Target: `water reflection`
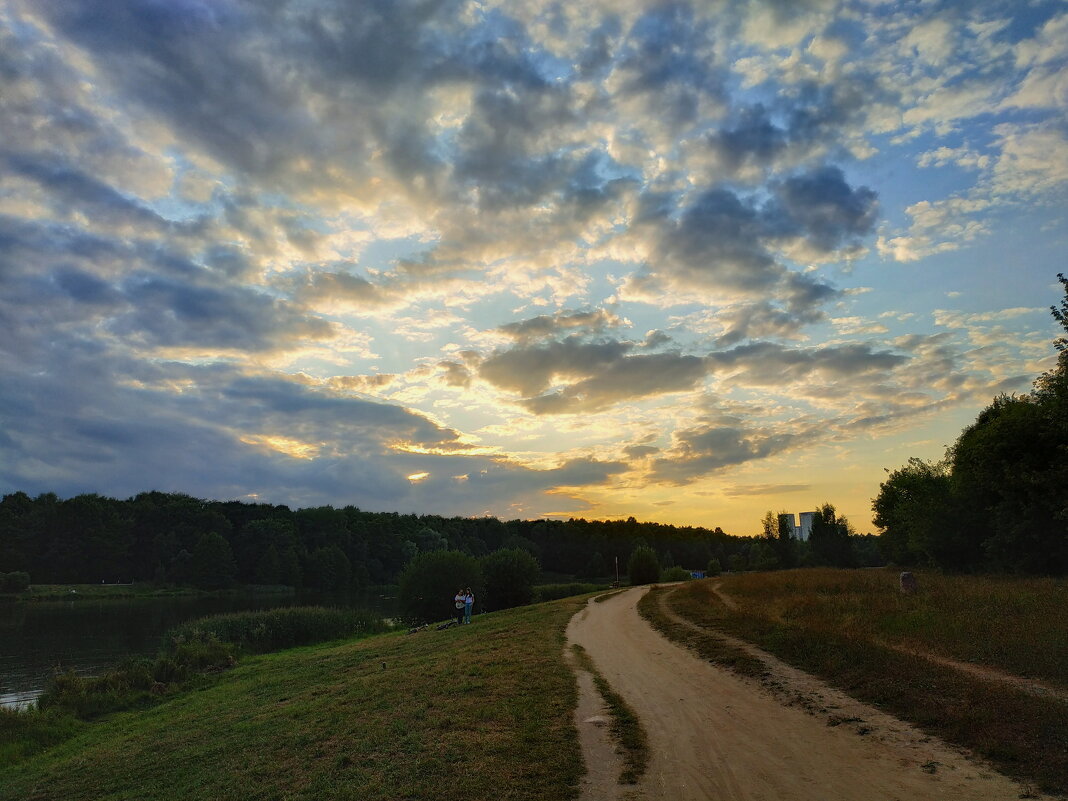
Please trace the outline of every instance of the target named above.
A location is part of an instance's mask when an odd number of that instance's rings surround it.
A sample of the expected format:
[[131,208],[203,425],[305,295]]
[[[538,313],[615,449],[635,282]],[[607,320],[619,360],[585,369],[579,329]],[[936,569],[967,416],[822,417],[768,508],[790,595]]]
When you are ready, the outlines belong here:
[[233,595],[222,597],[181,597],[99,600],[86,599],[16,603],[0,603],[0,706],[16,707],[31,705],[54,671],[72,669],[80,675],[98,675],[131,655],[154,656],[160,646],[163,633],[183,621],[215,613],[318,603],[331,606],[356,606],[373,609],[385,618],[395,614],[391,599],[374,594],[353,598],[330,598],[290,595]]

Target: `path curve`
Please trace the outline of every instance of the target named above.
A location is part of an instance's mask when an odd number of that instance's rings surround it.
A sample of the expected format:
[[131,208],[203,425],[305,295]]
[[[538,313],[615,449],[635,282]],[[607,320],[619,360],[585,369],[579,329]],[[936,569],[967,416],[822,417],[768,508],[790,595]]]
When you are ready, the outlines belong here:
[[[1006,801],[1027,796],[1025,788],[985,766],[965,759],[960,752],[897,721],[886,730],[910,733],[906,736],[863,736],[848,727],[834,727],[796,707],[786,707],[758,686],[708,663],[659,635],[638,615],[636,605],[647,588],[634,588],[598,603],[591,600],[572,620],[567,631],[569,643],[581,644],[603,676],[634,710],[645,727],[651,750],[650,766],[643,783],[625,796],[645,801],[703,799],[722,801]],[[583,790],[585,799],[619,797],[619,788],[601,787],[602,793],[588,784]],[[864,717],[875,720],[889,717],[869,707]]]

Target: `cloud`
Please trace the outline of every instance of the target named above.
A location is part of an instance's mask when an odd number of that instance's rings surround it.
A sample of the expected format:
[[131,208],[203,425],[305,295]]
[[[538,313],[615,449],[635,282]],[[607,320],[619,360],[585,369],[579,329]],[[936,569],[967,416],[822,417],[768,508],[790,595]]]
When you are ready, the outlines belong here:
[[585,377],[622,358],[634,347],[632,343],[611,340],[595,343],[584,343],[575,338],[569,338],[561,342],[554,342],[543,346],[521,347],[497,352],[483,361],[479,368],[480,376],[496,386],[528,396],[534,395],[546,389],[558,377]]
[[571,312],[564,311],[551,315],[542,315],[532,318],[502,325],[497,330],[520,342],[525,342],[556,337],[562,333],[573,332],[592,334],[600,334],[606,330],[624,325],[626,321],[606,309]]
[[704,475],[783,452],[804,442],[808,432],[788,431],[777,431],[765,428],[752,428],[739,424],[721,424],[699,426],[676,433],[668,457],[655,460],[651,473],[653,480],[674,484],[686,484]]
[[850,344],[811,348],[787,348],[770,342],[756,342],[711,354],[707,357],[711,370],[716,373],[730,374],[732,381],[759,386],[783,386],[812,379],[832,381],[876,374],[896,368],[908,362],[908,357],[885,350],[879,351],[866,344]]
[[811,484],[759,484],[755,485],[736,485],[723,490],[724,494],[733,497],[758,496],[768,496],[807,491],[811,489]]
[[560,390],[523,399],[522,405],[535,414],[552,414],[590,412],[599,411],[621,402],[691,390],[699,384],[707,372],[706,362],[701,357],[671,353],[635,355],[617,359],[603,367],[597,374],[571,384]]

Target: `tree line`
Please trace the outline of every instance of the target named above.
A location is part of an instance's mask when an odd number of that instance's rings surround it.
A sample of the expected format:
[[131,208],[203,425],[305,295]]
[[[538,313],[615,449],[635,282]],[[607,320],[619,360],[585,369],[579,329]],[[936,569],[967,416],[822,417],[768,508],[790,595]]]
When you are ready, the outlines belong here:
[[63,500],[49,492],[33,498],[19,491],[0,499],[0,572],[26,573],[36,584],[149,582],[191,585],[211,590],[237,584],[282,585],[326,591],[357,591],[371,585],[395,584],[404,568],[419,554],[450,550],[480,559],[500,550],[521,550],[531,555],[545,572],[602,579],[614,576],[617,562],[624,573],[632,550],[642,544],[654,549],[661,564],[703,569],[712,558],[727,564],[735,554],[747,554],[751,539],[728,535],[718,528],[683,527],[625,519],[613,521],[563,520],[501,520],[491,517],[468,518],[369,512],[351,506],[294,509],[279,505],[198,499],[187,495],[154,491],[123,500],[88,493]]
[[810,532],[807,540],[802,540],[796,536],[789,521],[792,516],[788,513],[767,511],[762,521],[762,534],[751,546],[747,566],[739,566],[736,561],[727,566],[733,569],[772,570],[822,566],[847,568],[883,566],[885,562],[876,537],[870,534],[859,535],[845,516],[840,516],[832,503],[823,503],[814,510]]
[[[1053,342],[1058,352],[1057,366],[1037,378],[1029,395],[998,395],[959,436],[940,462],[910,458],[907,464],[889,473],[873,503],[874,521],[882,530],[880,544],[888,559],[898,564],[927,564],[951,571],[986,571],[1057,575],[1068,575],[1068,338],[1060,337]],[[1068,334],[1068,280],[1061,273],[1057,276],[1066,293],[1059,306],[1050,306],[1054,318]]]

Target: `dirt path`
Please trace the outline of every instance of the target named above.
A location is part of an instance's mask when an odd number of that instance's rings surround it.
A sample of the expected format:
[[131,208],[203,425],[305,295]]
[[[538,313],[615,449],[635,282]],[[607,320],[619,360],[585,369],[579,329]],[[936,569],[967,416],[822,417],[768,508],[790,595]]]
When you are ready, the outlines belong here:
[[[583,646],[601,673],[642,719],[651,747],[650,768],[638,788],[614,787],[604,766],[613,756],[605,740],[588,746],[590,727],[603,728],[577,714],[588,764],[597,764],[601,771],[584,785],[583,798],[589,801],[619,798],[651,800],[714,799],[718,801],[1009,801],[1023,797],[1038,797],[987,767],[967,760],[957,751],[876,710],[848,699],[826,686],[818,688],[827,708],[835,709],[842,720],[862,719],[866,726],[828,725],[828,715],[815,716],[797,707],[786,706],[756,684],[707,663],[659,635],[637,614],[636,605],[645,588],[635,588],[598,603],[591,601],[569,624],[568,640]],[[801,673],[810,691],[820,683]]]

